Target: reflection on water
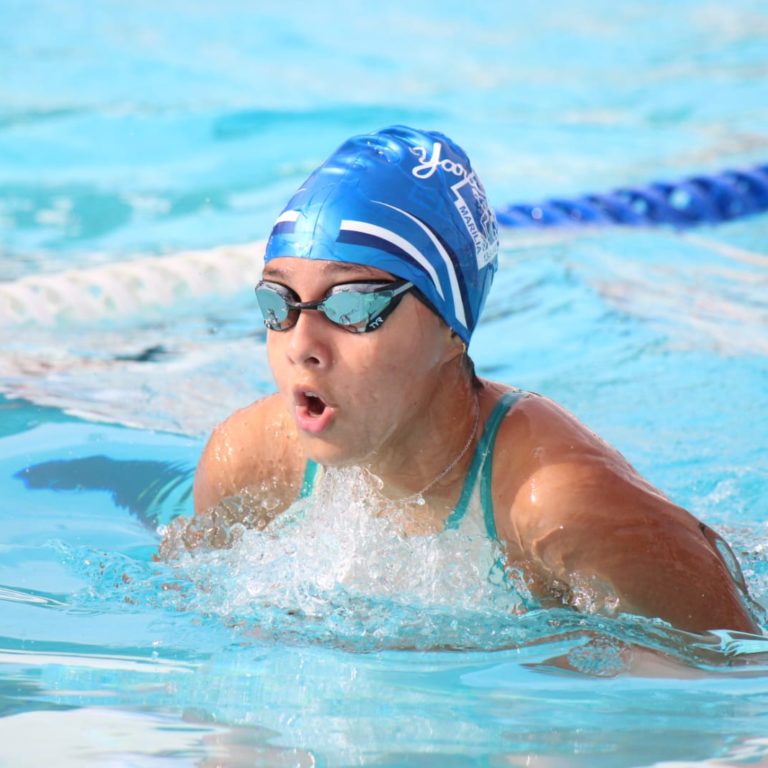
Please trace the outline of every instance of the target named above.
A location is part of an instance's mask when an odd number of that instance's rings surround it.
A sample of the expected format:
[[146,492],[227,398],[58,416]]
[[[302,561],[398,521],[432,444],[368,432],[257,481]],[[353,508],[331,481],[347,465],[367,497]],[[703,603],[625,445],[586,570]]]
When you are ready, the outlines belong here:
[[173,765],[205,764],[252,765],[260,760],[269,765],[357,764],[372,759],[383,765],[422,765],[433,759],[439,765],[470,765],[480,758],[494,765],[623,766],[649,765],[657,761],[761,760],[768,752],[759,728],[768,692],[765,675],[741,679],[724,673],[691,679],[620,677],[598,683],[592,678],[567,675],[540,663],[567,645],[553,641],[538,647],[488,654],[396,653],[348,654],[321,647],[234,645],[180,664],[159,659],[131,660],[84,647],[65,658],[20,652],[4,666],[0,691],[8,716],[0,720],[0,732],[11,749],[3,754],[24,757],[19,737],[43,726],[47,735],[43,749],[58,749],[61,758],[96,764],[119,759],[144,766],[163,756]]

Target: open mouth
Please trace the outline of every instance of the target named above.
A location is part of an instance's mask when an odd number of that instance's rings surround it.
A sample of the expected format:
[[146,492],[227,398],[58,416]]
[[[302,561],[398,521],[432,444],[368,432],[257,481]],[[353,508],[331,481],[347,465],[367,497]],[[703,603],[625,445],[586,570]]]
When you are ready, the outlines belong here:
[[304,394],[306,402],[306,409],[311,416],[317,417],[322,415],[326,408],[326,404],[321,397],[313,393],[308,392]]
[[295,393],[295,418],[300,429],[313,434],[317,434],[323,431],[330,425],[336,410],[326,402],[317,392],[310,390],[301,390]]

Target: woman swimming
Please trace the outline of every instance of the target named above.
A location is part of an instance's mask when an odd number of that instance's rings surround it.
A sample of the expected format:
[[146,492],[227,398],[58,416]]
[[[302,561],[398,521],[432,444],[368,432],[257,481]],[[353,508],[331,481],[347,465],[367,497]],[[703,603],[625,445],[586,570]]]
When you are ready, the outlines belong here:
[[[267,328],[268,358],[279,392],[237,411],[212,432],[195,477],[195,507],[198,518],[218,508],[226,521],[262,526],[308,493],[324,468],[355,465],[373,478],[384,509],[398,508],[405,535],[432,533],[458,525],[467,516],[478,516],[490,537],[499,538],[509,567],[523,570],[535,594],[556,596],[579,607],[573,596],[585,590],[614,610],[661,618],[684,630],[727,629],[758,632],[739,567],[723,539],[645,481],[621,455],[549,399],[476,377],[467,349],[497,268],[496,220],[466,154],[444,135],[398,126],[347,141],[300,187],[276,222],[266,247],[264,271],[255,293]],[[261,518],[243,517],[226,500],[245,491],[265,497]],[[192,522],[182,536],[187,545],[226,543]]]

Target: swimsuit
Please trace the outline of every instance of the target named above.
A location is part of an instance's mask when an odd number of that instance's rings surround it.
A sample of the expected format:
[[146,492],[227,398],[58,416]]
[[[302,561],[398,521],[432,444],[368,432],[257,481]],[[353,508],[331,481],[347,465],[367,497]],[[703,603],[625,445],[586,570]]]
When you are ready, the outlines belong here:
[[[467,511],[480,506],[487,536],[493,540],[498,539],[494,517],[492,487],[493,453],[498,430],[503,419],[512,408],[526,393],[520,390],[505,392],[496,403],[484,427],[483,432],[479,440],[456,507],[445,522],[445,530],[458,529],[468,517]],[[310,458],[307,462],[299,498],[304,499],[311,495],[320,466]]]

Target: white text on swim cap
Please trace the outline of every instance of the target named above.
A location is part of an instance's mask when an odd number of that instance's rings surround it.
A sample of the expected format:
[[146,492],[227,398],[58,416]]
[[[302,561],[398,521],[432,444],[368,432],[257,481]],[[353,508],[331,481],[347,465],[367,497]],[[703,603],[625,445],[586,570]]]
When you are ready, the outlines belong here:
[[[429,179],[439,167],[447,173],[460,177],[459,182],[450,185],[455,197],[454,203],[474,244],[478,269],[482,269],[490,263],[495,256],[495,228],[492,216],[482,187],[474,172],[468,173],[464,165],[446,158],[442,160],[442,143],[434,142],[431,157],[427,157],[428,151],[422,146],[411,147],[410,151],[418,158],[420,164],[413,167],[411,174],[420,179]],[[459,190],[468,185],[483,216],[482,229],[476,223],[470,208]]]
[[459,176],[466,177],[467,173],[466,169],[460,164],[448,159],[441,159],[442,149],[442,144],[439,142],[435,142],[432,149],[432,156],[427,160],[427,150],[420,146],[413,147],[409,150],[418,157],[420,164],[416,166],[412,169],[412,174],[416,177],[422,179],[430,178],[434,174],[438,167],[449,173]]

